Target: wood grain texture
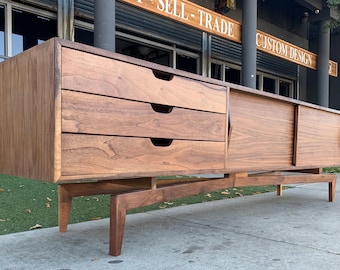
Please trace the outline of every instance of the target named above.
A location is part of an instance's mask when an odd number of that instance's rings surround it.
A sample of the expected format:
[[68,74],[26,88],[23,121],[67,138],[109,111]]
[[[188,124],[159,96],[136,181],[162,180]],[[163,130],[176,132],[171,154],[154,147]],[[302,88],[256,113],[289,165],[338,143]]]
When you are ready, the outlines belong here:
[[177,76],[173,76],[169,81],[156,78],[152,69],[142,67],[119,61],[66,48],[62,48],[62,88],[128,99],[194,109],[206,111],[225,113],[226,109],[226,98],[225,87],[199,81],[189,79]]
[[151,173],[168,174],[180,174],[183,172],[189,172],[194,173],[204,169],[214,170],[219,169],[224,170],[224,142],[194,141],[174,140],[170,146],[165,147],[153,145],[150,139],[144,138],[109,136],[79,135],[73,134],[62,134],[62,176],[69,176],[75,175],[81,177],[83,175],[91,175],[96,178],[102,174],[122,175],[134,175],[134,177],[150,176]]
[[55,93],[54,82],[55,67],[54,64],[54,41],[52,40],[27,51],[0,64],[0,173],[50,181],[55,181],[54,168],[55,110],[54,97]]
[[233,187],[254,186],[272,185],[279,184],[314,183],[318,182],[333,183],[333,188],[336,183],[336,175],[332,174],[324,174],[320,175],[312,174],[304,174],[296,173],[298,174],[280,175],[269,175],[242,177],[231,177],[211,179],[207,179],[204,181],[178,184],[173,186],[167,186],[158,188],[154,190],[139,190],[134,192],[113,195],[121,198],[122,205],[126,210],[154,204],[154,203],[177,199],[188,196],[196,195],[221,189]]
[[173,107],[168,107],[172,110],[167,113],[158,112],[153,109],[151,103],[140,102],[76,92],[64,90],[62,92],[62,132],[94,134],[145,137],[167,138],[178,139],[200,140],[221,141],[225,141],[225,114],[200,111]]
[[68,188],[73,186],[66,187],[68,186],[65,185],[59,185],[58,188],[58,219],[59,231],[62,232],[66,232],[70,214],[71,210],[72,200],[73,195],[68,192]]
[[113,196],[111,196],[110,205],[110,231],[109,254],[112,256],[117,256],[121,254],[122,243],[123,243],[124,230],[126,219],[126,211],[125,207],[122,207],[120,202],[119,197]]
[[[117,179],[121,177],[151,177],[179,173],[234,173],[247,171],[307,169],[339,165],[340,157],[339,112],[294,100],[268,94],[164,67],[93,48],[56,39],[52,39],[0,64],[0,173],[8,174],[48,181],[80,180],[91,178],[100,179]],[[154,147],[148,138],[176,139],[169,147]],[[151,109],[150,103],[172,106],[172,112],[160,113]],[[156,77],[152,70],[160,70],[164,73],[174,72],[167,81]],[[83,133],[80,137],[64,133]],[[120,155],[112,154],[112,149],[120,151]],[[92,136],[90,133],[110,136]],[[60,88],[65,87],[63,98]],[[299,109],[294,116],[294,107]],[[299,135],[294,137],[294,130]]]
[[331,113],[316,109],[303,106],[299,106],[298,111],[298,123],[296,153],[296,166],[314,166],[316,167],[335,166],[340,166],[340,113]]
[[61,114],[62,116],[61,107],[62,102],[61,87],[61,71],[62,65],[61,58],[61,50],[62,46],[56,39],[54,44],[55,52],[55,56],[54,83],[55,90],[54,97],[55,114],[54,119],[55,123],[54,128],[55,128],[54,139],[54,165],[53,163],[54,171],[54,182],[60,180],[61,174],[61,147],[62,121]]
[[278,169],[284,167],[292,166],[293,154],[294,128],[294,106],[288,103],[265,98],[260,96],[244,93],[232,89],[230,95],[230,110],[231,114],[232,128],[227,157],[227,171],[249,171]]

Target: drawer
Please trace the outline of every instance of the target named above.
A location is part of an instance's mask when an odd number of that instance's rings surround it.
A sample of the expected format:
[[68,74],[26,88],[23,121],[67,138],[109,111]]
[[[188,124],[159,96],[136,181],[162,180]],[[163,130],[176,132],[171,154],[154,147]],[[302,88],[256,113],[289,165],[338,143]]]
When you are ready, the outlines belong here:
[[225,114],[201,111],[170,106],[102,96],[85,93],[63,90],[62,93],[62,132],[91,134],[110,135],[165,138],[197,140],[224,141],[226,129]]
[[207,170],[211,171],[224,169],[224,155],[225,146],[224,142],[173,140],[127,137],[88,135],[80,134],[62,134],[62,156],[61,161],[62,175],[62,179],[66,180],[75,176],[82,178],[94,178],[106,175],[110,175],[114,177],[131,176],[135,177],[144,176],[190,173],[198,173]]
[[226,113],[226,87],[183,77],[175,75],[160,75],[159,71],[137,65],[115,60],[98,55],[88,53],[66,48],[62,48],[62,59],[63,67],[61,71],[61,88],[71,90],[127,99],[172,106],[186,108],[222,113]]

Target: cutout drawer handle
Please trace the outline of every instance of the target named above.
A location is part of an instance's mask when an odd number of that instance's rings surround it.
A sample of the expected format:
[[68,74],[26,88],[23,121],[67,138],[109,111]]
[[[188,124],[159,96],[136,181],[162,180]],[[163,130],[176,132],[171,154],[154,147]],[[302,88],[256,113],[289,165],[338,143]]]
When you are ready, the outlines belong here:
[[233,129],[233,125],[231,111],[229,108],[228,117],[228,135],[227,133],[228,141],[228,147],[227,147],[228,149],[226,150],[229,150],[229,147],[232,134]]
[[151,138],[151,141],[154,146],[159,147],[167,147],[171,145],[173,141],[173,139],[156,138]]
[[153,73],[156,78],[167,81],[171,81],[172,80],[174,76],[173,74],[162,71],[156,70],[152,70]]
[[151,103],[151,106],[154,111],[160,113],[171,113],[171,112],[173,109],[173,107],[171,106],[159,104]]

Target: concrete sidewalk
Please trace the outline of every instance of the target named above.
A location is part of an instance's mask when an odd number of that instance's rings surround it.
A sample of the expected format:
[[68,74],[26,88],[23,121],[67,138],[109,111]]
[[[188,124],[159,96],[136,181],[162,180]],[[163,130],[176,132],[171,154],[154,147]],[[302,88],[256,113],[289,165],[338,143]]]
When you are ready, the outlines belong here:
[[276,269],[320,270],[339,269],[340,265],[340,197],[338,192],[334,203],[328,203],[328,183],[298,185],[294,188],[284,191],[283,197],[277,197],[275,193],[269,193],[160,210],[139,214],[128,215],[126,224],[122,255],[118,257],[108,256],[109,223],[108,219],[69,225],[69,231],[64,234],[59,233],[57,227],[0,236],[0,269],[12,270],[31,269],[57,270],[96,269],[146,269],[150,270],[173,269],[183,270],[242,269]]

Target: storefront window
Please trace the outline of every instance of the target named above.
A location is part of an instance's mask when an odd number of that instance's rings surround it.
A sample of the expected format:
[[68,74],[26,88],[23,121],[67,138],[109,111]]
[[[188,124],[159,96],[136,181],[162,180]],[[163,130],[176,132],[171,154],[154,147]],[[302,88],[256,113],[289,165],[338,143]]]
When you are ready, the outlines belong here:
[[217,61],[211,63],[211,78],[217,79],[228,82],[239,84],[241,83],[241,71],[239,66],[228,63]]
[[13,46],[12,49],[12,54],[15,55],[46,40],[55,36],[56,36],[57,26],[56,21],[51,19],[47,18],[31,13],[19,10],[13,10],[12,17],[13,30],[12,37]]
[[12,54],[13,56],[23,51],[24,50],[23,47],[23,36],[16,34],[12,34],[12,45],[13,43]]
[[279,94],[286,97],[291,97],[292,95],[291,96],[291,91],[292,83],[290,82],[280,80],[279,85]]
[[198,65],[197,64],[197,59],[186,55],[177,54],[176,61],[176,67],[177,69],[193,73],[198,73],[197,70]]
[[275,95],[275,81],[276,83],[275,79],[266,77],[264,77],[263,80],[263,91],[269,92],[270,93],[274,93]]
[[263,91],[283,96],[292,98],[296,98],[296,91],[294,91],[294,81],[290,79],[263,73],[262,72],[258,72],[257,77],[256,86],[258,90],[263,90]]
[[225,81],[237,84],[240,84],[241,82],[241,74],[240,70],[233,68],[229,66],[226,66],[225,69]]
[[212,63],[211,66],[211,78],[218,79],[218,80],[222,80],[223,78],[222,79],[222,74],[221,69],[222,71],[222,65],[220,64]]
[[165,49],[147,44],[142,43],[138,43],[134,41],[127,40],[119,38],[117,38],[116,41],[116,52],[137,58],[145,60],[151,62],[167,66],[170,66],[170,59],[171,53]]
[[75,27],[75,41],[78,42],[89,45],[93,46],[94,44],[94,35],[93,31],[92,31],[78,27]]
[[258,90],[262,90],[262,76],[261,76],[257,74],[256,77],[256,89]]
[[0,5],[0,62],[5,53],[5,37],[4,33],[5,25],[5,7]]

